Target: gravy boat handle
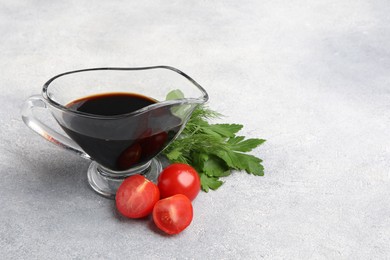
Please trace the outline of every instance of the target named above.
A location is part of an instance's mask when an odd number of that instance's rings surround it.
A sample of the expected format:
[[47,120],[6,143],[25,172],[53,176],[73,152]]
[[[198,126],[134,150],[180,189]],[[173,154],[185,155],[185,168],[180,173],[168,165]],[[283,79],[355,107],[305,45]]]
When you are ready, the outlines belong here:
[[47,105],[41,95],[33,95],[24,102],[22,109],[22,118],[24,122],[27,126],[47,140],[64,149],[73,152],[82,157],[86,159],[91,159],[90,156],[83,151],[78,144],[76,144],[73,140],[66,136],[57,132],[45,124],[36,117],[33,112],[35,108],[48,109]]

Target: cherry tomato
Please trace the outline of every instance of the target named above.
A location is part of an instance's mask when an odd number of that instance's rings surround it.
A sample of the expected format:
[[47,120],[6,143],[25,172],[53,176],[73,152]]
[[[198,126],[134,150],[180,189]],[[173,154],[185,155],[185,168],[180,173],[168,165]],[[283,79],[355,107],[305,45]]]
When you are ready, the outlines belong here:
[[150,136],[141,141],[141,145],[143,154],[143,156],[148,157],[154,157],[157,153],[161,151],[168,138],[168,134],[165,132],[160,132],[160,133],[153,135]]
[[117,160],[117,167],[121,170],[126,170],[130,168],[135,164],[138,163],[141,157],[142,149],[140,144],[139,143],[135,143],[123,151]]
[[200,179],[198,174],[195,169],[190,166],[186,164],[179,163],[175,163],[165,168],[161,173],[158,179],[158,187],[160,191],[161,198],[164,198],[172,196],[176,194],[182,194],[186,196],[193,201],[198,194],[200,190]]
[[141,175],[134,175],[125,179],[120,186],[117,191],[116,196],[116,206],[119,212],[124,216],[131,218],[140,218],[144,217],[148,215],[152,212],[154,206],[159,199],[160,196],[158,187],[152,182],[147,179]]
[[193,216],[193,208],[190,200],[185,196],[181,194],[179,194],[163,199],[159,200],[155,205],[153,211],[153,218],[154,222],[158,228],[165,232],[169,234],[177,234],[184,230],[185,228],[189,226],[192,220]]

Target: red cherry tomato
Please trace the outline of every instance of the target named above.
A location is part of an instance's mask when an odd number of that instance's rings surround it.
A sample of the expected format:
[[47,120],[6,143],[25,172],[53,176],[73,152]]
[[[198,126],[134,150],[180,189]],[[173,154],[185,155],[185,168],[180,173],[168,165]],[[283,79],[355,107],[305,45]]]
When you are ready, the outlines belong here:
[[190,200],[185,196],[181,194],[178,194],[171,197],[159,200],[155,205],[153,211],[153,218],[154,222],[158,228],[165,232],[169,234],[175,234],[179,233],[189,226],[192,220],[193,216],[193,208]]
[[178,194],[182,194],[186,196],[193,201],[198,194],[200,190],[200,179],[198,174],[195,169],[186,164],[176,163],[165,168],[161,173],[158,179],[158,187],[160,191],[161,198],[166,198]]
[[141,175],[134,175],[125,179],[118,189],[116,195],[116,206],[119,212],[124,216],[131,218],[140,218],[144,217],[148,215],[152,212],[154,206],[159,199],[160,196],[158,187],[152,182],[147,179]]
[[162,150],[162,149],[168,138],[168,134],[165,132],[160,132],[160,133],[146,137],[145,139],[141,141],[141,145],[143,154],[143,156],[148,157],[153,157]]
[[135,143],[123,151],[117,160],[117,167],[121,170],[126,170],[130,168],[135,164],[138,163],[141,157],[142,149],[141,145],[139,143]]

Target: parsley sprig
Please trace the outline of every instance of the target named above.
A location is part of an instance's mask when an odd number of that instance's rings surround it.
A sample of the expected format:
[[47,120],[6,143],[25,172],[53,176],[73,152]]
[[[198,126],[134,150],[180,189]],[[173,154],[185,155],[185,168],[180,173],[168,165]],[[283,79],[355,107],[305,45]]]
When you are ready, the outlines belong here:
[[[244,126],[240,124],[213,124],[209,123],[209,119],[220,118],[221,114],[208,108],[206,105],[200,105],[195,109],[180,136],[163,151],[164,155],[168,158],[171,163],[177,162],[186,163],[194,167],[198,172],[200,176],[202,190],[206,191],[218,189],[223,183],[219,178],[229,176],[232,172],[232,170],[245,171],[250,174],[261,176],[264,175],[264,169],[259,158],[247,153],[265,142],[265,139],[251,138],[247,139],[243,136],[236,135]],[[180,91],[174,90],[167,95],[167,99],[173,99],[184,95]]]

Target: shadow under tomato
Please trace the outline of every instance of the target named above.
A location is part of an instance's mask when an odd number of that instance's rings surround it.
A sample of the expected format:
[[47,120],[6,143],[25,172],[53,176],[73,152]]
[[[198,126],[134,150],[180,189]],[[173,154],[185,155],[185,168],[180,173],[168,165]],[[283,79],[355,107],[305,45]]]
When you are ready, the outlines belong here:
[[131,222],[135,223],[139,223],[153,221],[151,217],[151,215],[146,216],[142,218],[128,218],[124,216],[118,211],[116,207],[115,200],[112,200],[111,207],[111,213],[112,211],[115,218],[116,219],[121,222],[127,222],[131,223]]
[[136,225],[136,224],[140,224],[145,225],[147,226],[149,230],[158,235],[165,237],[174,237],[179,235],[181,234],[171,235],[170,235],[164,232],[157,227],[154,222],[152,214],[149,214],[149,215],[142,218],[134,219],[128,218],[121,215],[117,209],[115,204],[115,200],[112,200],[111,206],[110,207],[116,220],[120,221],[118,222],[123,222]]
[[153,217],[151,217],[151,221],[148,224],[149,229],[154,233],[160,235],[164,237],[174,237],[178,235],[170,235],[164,232],[158,228],[155,224],[153,220]]

